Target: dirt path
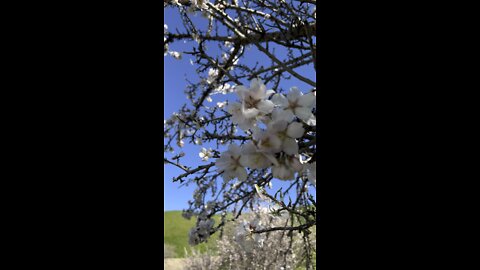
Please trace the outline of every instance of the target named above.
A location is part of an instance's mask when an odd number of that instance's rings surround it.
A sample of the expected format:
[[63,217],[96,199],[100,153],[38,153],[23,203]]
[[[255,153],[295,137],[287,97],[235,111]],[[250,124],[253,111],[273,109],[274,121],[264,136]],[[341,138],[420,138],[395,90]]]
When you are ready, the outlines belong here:
[[186,259],[178,258],[170,258],[168,259],[164,259],[164,269],[167,270],[183,270],[184,264],[184,260]]

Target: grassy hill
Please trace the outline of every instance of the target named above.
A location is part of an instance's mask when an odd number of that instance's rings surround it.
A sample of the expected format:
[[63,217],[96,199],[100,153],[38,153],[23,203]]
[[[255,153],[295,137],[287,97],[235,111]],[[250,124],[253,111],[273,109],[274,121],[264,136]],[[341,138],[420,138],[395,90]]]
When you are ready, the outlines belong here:
[[[188,220],[182,217],[182,211],[168,211],[164,213],[164,243],[173,247],[177,256],[182,258],[185,257],[185,253],[184,248],[186,248],[189,252],[191,247],[188,243],[188,237],[190,229],[195,226],[196,220],[193,216],[190,220]],[[207,243],[203,243],[199,245],[194,247],[196,250],[203,251],[207,250],[207,248],[210,250],[216,250],[215,241],[218,237],[218,234],[214,234]],[[217,225],[220,219],[215,219]]]

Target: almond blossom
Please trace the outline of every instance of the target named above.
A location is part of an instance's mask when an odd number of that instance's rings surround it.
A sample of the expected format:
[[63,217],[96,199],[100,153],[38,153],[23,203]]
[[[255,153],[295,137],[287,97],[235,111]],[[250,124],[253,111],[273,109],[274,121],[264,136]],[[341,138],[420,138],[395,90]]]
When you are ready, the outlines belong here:
[[252,135],[253,139],[256,144],[258,151],[267,154],[273,154],[281,152],[282,148],[282,141],[276,132],[272,132],[269,130],[262,130],[258,128],[254,128],[253,131]]
[[206,148],[202,148],[200,153],[199,154],[199,155],[203,162],[204,161],[208,161],[209,158],[213,157],[213,153],[211,148],[210,148],[207,150]]
[[295,178],[295,172],[299,172],[303,170],[303,166],[300,162],[298,155],[293,156],[289,156],[285,155],[284,156],[278,159],[278,163],[277,165],[272,167],[272,176],[278,179],[283,180],[294,180]]
[[[306,269],[316,269],[312,258],[315,253],[314,242],[308,237],[316,225],[316,211],[314,194],[308,194],[316,184],[316,159],[317,155],[316,138],[316,80],[311,72],[303,74],[303,67],[315,67],[316,54],[310,50],[316,46],[314,35],[317,25],[313,14],[314,1],[303,2],[299,5],[286,5],[281,1],[258,1],[244,3],[204,0],[165,0],[166,11],[175,10],[181,15],[183,26],[172,20],[176,34],[164,22],[164,55],[192,65],[199,78],[188,78],[185,93],[187,101],[172,120],[164,120],[165,164],[180,167],[185,171],[172,180],[186,186],[196,185],[187,209],[182,215],[187,218],[196,217],[196,226],[190,233],[189,243],[194,245],[207,241],[210,235],[230,225],[233,217],[239,221],[248,214],[249,219],[236,230],[224,230],[236,234],[222,239],[237,249],[223,250],[232,264],[221,264],[224,269],[294,269],[298,267],[295,257],[305,262]],[[187,150],[196,148],[200,160],[192,167],[187,165],[191,160],[182,157]],[[285,88],[285,84],[289,84],[298,80],[309,85],[309,89]],[[272,183],[279,180],[291,181],[282,185],[272,187]],[[208,17],[208,23],[195,23],[200,16]],[[286,201],[293,194],[298,199],[293,204]],[[180,51],[173,51],[175,45],[184,41]],[[304,40],[310,40],[309,46],[296,46]],[[293,237],[300,236],[300,243],[296,247]],[[222,96],[234,92],[237,97]],[[286,89],[285,93],[274,94],[281,89]],[[201,269],[216,269],[210,265]],[[266,207],[256,209],[255,204]],[[246,56],[254,56],[248,61]],[[257,217],[251,215],[262,212]],[[271,250],[280,251],[279,255]],[[245,78],[254,78],[247,82]],[[197,145],[191,148],[189,143]],[[251,258],[258,258],[259,263]]]
[[252,169],[263,169],[267,168],[274,162],[276,162],[275,158],[273,155],[259,151],[256,145],[252,142],[248,142],[242,146],[242,155],[240,159],[241,164]]
[[182,57],[181,53],[180,53],[176,51],[172,51],[167,53],[169,53],[169,54],[177,60],[181,60],[182,58]]
[[241,153],[241,149],[239,146],[231,144],[228,148],[228,150],[222,153],[221,157],[217,160],[215,164],[217,168],[217,171],[221,172],[224,180],[227,181],[236,178],[240,181],[245,181],[247,177],[247,173],[245,168],[241,165],[240,161]]
[[266,91],[266,87],[260,79],[251,79],[250,88],[246,88],[245,86],[241,85],[235,87],[236,92],[240,99],[241,106],[233,104],[232,104],[228,111],[233,115],[232,121],[240,126],[243,130],[247,130],[255,126],[257,117],[261,117],[272,112],[274,108],[274,103],[266,98],[273,93],[273,90]]
[[219,69],[211,68],[210,68],[208,72],[208,76],[206,80],[207,83],[210,84],[211,84],[217,79],[219,71],[217,70]]
[[232,103],[228,106],[227,111],[232,115],[231,119],[233,123],[238,125],[242,130],[248,130],[256,126],[256,119],[254,118],[246,118],[242,109],[242,105],[239,103]]
[[225,105],[226,107],[227,101],[223,101],[225,102],[217,102],[217,107],[219,108],[223,108]]
[[275,136],[279,138],[281,142],[281,147],[284,152],[289,155],[294,155],[298,153],[299,149],[298,145],[295,139],[302,137],[305,131],[301,123],[297,122],[293,122],[289,124],[286,120],[280,120],[276,122],[271,122],[268,127],[269,132],[275,134]]
[[316,121],[315,117],[312,112],[312,110],[316,105],[316,98],[314,93],[309,93],[304,95],[297,87],[292,87],[286,97],[282,94],[277,94],[273,95],[272,100],[280,108],[284,110],[285,114],[285,120],[290,121],[295,116],[296,116],[303,121],[309,125],[314,126],[316,125]]

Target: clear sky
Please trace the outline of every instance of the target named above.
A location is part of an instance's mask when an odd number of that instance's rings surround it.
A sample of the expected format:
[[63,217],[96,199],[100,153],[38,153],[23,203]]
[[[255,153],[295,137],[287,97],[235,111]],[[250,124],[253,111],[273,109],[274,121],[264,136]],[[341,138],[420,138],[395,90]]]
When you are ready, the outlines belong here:
[[[187,102],[184,92],[187,83],[185,78],[189,78],[195,82],[197,77],[195,69],[190,63],[190,59],[188,55],[184,55],[183,60],[176,60],[172,57],[168,56],[164,57],[164,119],[168,118],[184,104]],[[193,192],[196,186],[180,187],[180,183],[172,183],[172,178],[182,173],[181,170],[171,165],[164,165],[164,211],[184,209],[188,207],[188,200],[191,200]],[[189,145],[186,141],[182,151],[187,154],[182,160],[187,166],[191,166],[205,164],[197,155],[202,147],[208,148],[208,145]],[[181,29],[181,21],[175,10],[167,7],[164,11],[165,19],[164,23],[168,25],[169,31],[173,32],[176,28]],[[239,61],[246,62],[254,62],[262,59],[263,55],[253,50]],[[296,80],[286,81],[282,84],[282,89],[288,89],[292,86],[297,86],[304,89],[311,89],[303,83]],[[190,43],[176,42],[170,48],[177,51],[190,50],[192,46]],[[310,78],[315,78],[315,73],[313,67],[304,67],[296,70],[296,71]],[[228,95],[217,95],[212,98],[214,104],[218,101],[231,100],[235,100],[236,96],[233,93]],[[289,182],[279,181],[274,181],[273,184],[275,190],[281,186],[289,185]],[[201,16],[197,16],[198,23],[201,23]],[[282,53],[282,51],[277,51],[277,53]],[[248,81],[243,82],[248,85]],[[213,161],[209,159],[208,163]]]

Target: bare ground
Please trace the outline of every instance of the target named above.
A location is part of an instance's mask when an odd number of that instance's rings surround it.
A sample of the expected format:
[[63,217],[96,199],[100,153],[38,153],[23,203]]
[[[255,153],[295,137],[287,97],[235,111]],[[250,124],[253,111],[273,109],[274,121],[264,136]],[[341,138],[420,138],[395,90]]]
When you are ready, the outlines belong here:
[[167,258],[169,259],[164,259],[164,269],[167,270],[182,270],[184,269],[185,259],[181,258]]

